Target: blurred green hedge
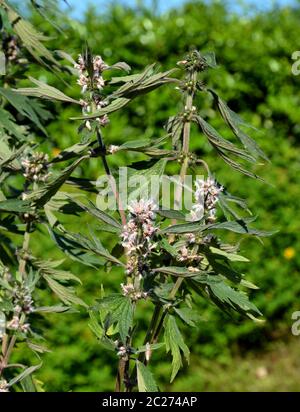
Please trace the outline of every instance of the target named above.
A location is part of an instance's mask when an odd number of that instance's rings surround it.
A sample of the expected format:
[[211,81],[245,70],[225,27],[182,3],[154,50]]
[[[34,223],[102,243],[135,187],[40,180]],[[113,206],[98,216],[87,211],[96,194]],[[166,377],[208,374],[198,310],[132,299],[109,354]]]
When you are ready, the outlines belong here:
[[[255,240],[244,240],[241,245],[242,251],[252,262],[244,268],[249,279],[260,286],[260,290],[254,291],[252,299],[265,315],[266,322],[261,325],[248,321],[236,323],[225,317],[215,308],[199,301],[199,308],[205,320],[199,332],[187,329],[192,350],[201,364],[201,357],[229,363],[232,355],[264,349],[273,339],[287,340],[290,336],[291,313],[299,308],[300,283],[299,279],[300,251],[299,223],[300,173],[300,153],[298,148],[300,135],[300,95],[299,90],[300,78],[291,74],[292,53],[299,48],[300,28],[299,23],[300,9],[277,9],[250,17],[230,14],[221,3],[206,5],[200,2],[192,2],[161,16],[141,7],[134,9],[116,5],[107,8],[103,14],[97,8],[90,8],[82,22],[62,20],[64,35],[55,33],[52,27],[35,15],[31,17],[36,26],[56,37],[48,45],[54,49],[63,49],[76,58],[86,39],[95,54],[100,54],[110,63],[123,60],[130,64],[135,71],[157,60],[164,69],[171,68],[192,47],[205,51],[214,50],[220,68],[209,74],[209,82],[228,103],[230,107],[260,130],[253,135],[271,159],[271,164],[259,169],[259,173],[271,184],[265,185],[234,172],[221,162],[204,142],[196,129],[192,138],[192,149],[204,157],[221,182],[226,184],[230,193],[247,198],[250,207],[258,216],[257,225],[265,230],[278,229],[278,233],[261,244]],[[37,375],[41,381],[46,381],[45,389],[62,391],[75,390],[112,390],[116,361],[98,346],[87,325],[87,314],[52,315],[48,321],[48,337],[54,352],[44,356],[44,366]],[[180,96],[170,86],[134,102],[120,114],[111,115],[111,123],[104,134],[108,142],[117,145],[128,139],[161,135],[163,125],[169,115],[176,113]],[[53,118],[47,128],[51,137],[42,143],[50,151],[68,146],[77,141],[77,124],[69,120],[75,109],[51,104]],[[101,283],[108,289],[117,290],[122,275],[100,273],[66,260],[65,265],[82,278],[81,297],[90,303],[98,296]],[[39,69],[30,68],[33,77],[45,79],[70,95],[78,96],[79,89],[75,84],[77,79],[65,78],[73,87],[67,87],[56,78]],[[225,136],[230,137],[209,102],[199,102],[203,112]],[[41,234],[41,242],[32,245],[37,252],[50,257],[55,249],[45,234]],[[161,359],[156,358],[156,368],[162,388],[166,388],[168,367]],[[92,161],[89,167],[82,171],[83,175],[94,179],[102,172],[97,161]],[[198,377],[189,376],[194,390],[198,388]],[[128,163],[128,158],[120,157],[115,165]],[[147,311],[139,321],[145,323],[149,315]],[[181,374],[189,373],[187,368]],[[136,160],[131,154],[130,161]],[[177,391],[183,387],[176,385]]]

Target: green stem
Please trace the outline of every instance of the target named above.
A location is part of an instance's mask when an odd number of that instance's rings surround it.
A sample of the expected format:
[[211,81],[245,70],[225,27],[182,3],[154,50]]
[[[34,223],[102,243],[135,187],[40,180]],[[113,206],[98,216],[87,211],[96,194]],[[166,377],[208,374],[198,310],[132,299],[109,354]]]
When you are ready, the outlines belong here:
[[[185,156],[181,167],[180,174],[180,184],[177,186],[175,194],[175,205],[178,206],[182,198],[182,188],[184,184],[185,178],[189,165],[189,157],[188,159],[190,140],[191,120],[185,121],[183,132],[183,136],[182,151]],[[163,327],[164,320],[167,314],[167,309],[165,309],[162,314],[153,334],[150,344],[156,343],[159,337],[161,331]],[[182,285],[183,279],[178,277],[169,295],[169,299],[172,300],[175,298],[176,294]],[[191,110],[193,106],[194,91],[187,93],[185,106],[187,110]],[[190,80],[194,83],[196,82],[197,74],[196,72],[192,72]],[[176,220],[171,223],[175,224]]]
[[[19,272],[23,280],[25,278],[26,274],[26,268],[27,256],[29,248],[30,236],[30,231],[31,225],[29,221],[26,226],[25,232],[24,235],[22,249],[22,254],[19,261]],[[1,360],[0,367],[0,375],[1,377],[3,371],[7,366],[9,362],[10,357],[16,342],[17,338],[16,333],[12,335],[10,339],[5,346],[5,349]],[[21,323],[24,323],[25,319],[21,319]]]
[[120,215],[122,223],[124,226],[126,223],[126,217],[120,197],[119,193],[116,187],[115,182],[106,158],[106,148],[99,128],[97,128],[96,131],[99,144],[101,152],[100,156],[107,176],[108,176],[110,183],[111,188],[118,206],[118,211]]
[[23,278],[26,272],[26,263],[27,259],[26,258],[26,254],[28,253],[30,238],[30,227],[31,227],[30,223],[27,223],[24,235],[23,243],[22,248],[22,255],[19,262],[19,272],[22,277]]

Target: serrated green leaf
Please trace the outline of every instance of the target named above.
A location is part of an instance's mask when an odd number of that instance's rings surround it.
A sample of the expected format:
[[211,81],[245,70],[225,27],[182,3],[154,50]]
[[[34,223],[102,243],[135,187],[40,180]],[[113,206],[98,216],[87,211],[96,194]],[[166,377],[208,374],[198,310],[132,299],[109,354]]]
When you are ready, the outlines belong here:
[[141,353],[143,353],[147,351],[147,350],[151,350],[151,351],[159,349],[164,346],[165,346],[165,343],[161,342],[163,343],[158,343],[154,344],[144,345],[138,348],[135,352],[136,354]]
[[113,227],[119,231],[122,229],[122,225],[110,215],[99,209],[90,201],[88,201],[88,206],[87,206],[81,202],[75,199],[73,199],[74,203],[75,203],[83,210],[84,210],[104,223],[108,225]]
[[[167,163],[167,159],[160,159],[154,163],[151,167],[141,170],[135,170],[128,167],[128,176],[130,177],[131,185],[133,187],[129,187],[128,201],[135,200],[144,197],[148,197],[148,193],[150,193],[151,182],[155,179],[159,179],[163,174]],[[151,189],[156,189],[158,194],[159,186]],[[156,196],[152,191],[153,196]]]
[[218,95],[213,89],[207,89],[212,95],[216,103],[218,108],[221,115],[225,121],[247,150],[255,156],[260,157],[266,160],[269,160],[265,154],[256,142],[252,139],[245,133],[241,130],[239,126],[245,126],[252,127],[245,122],[234,112],[230,109],[227,105]]
[[32,202],[35,206],[40,207],[44,206],[57,192],[60,188],[65,182],[76,168],[84,159],[88,158],[88,156],[82,156],[71,164],[69,167],[60,172],[59,176],[47,183],[41,188],[32,192],[27,196],[27,200]]
[[168,209],[170,210],[164,209],[160,209],[156,212],[161,216],[169,219],[180,220],[184,220],[186,219],[184,213],[181,212],[177,210]]
[[179,370],[182,366],[182,361],[181,350],[188,363],[189,361],[189,355],[190,353],[188,348],[184,342],[183,338],[178,328],[175,317],[169,313],[165,320],[164,325],[164,337],[166,348],[167,353],[171,351],[172,357],[172,372],[170,382],[172,382],[176,376]]
[[70,307],[68,306],[42,306],[34,309],[34,312],[41,313],[63,313],[72,311]]
[[25,378],[33,373],[37,370],[42,366],[42,363],[41,363],[38,365],[32,366],[27,368],[21,373],[14,378],[12,379],[8,382],[8,386],[10,387],[15,384],[21,381]]
[[86,246],[85,248],[77,241],[75,239],[69,238],[62,233],[60,233],[56,230],[52,229],[49,225],[47,227],[51,237],[55,242],[60,249],[68,256],[72,259],[90,267],[96,268],[100,265],[101,266],[104,264],[105,260],[95,255],[91,255],[91,253],[87,251]]
[[246,218],[235,221],[230,221],[205,225],[201,222],[191,222],[183,224],[178,224],[170,226],[166,228],[161,231],[162,234],[167,233],[176,233],[178,234],[200,232],[198,233],[204,232],[208,230],[228,230],[236,233],[253,235],[261,237],[270,236],[277,232],[273,231],[262,231],[249,227],[248,224],[255,220],[255,216],[250,218]]
[[195,272],[187,269],[188,268],[182,267],[169,266],[167,267],[162,267],[153,269],[153,272],[169,274],[176,277],[185,277],[183,278],[190,277],[194,277],[198,275],[200,271],[198,271],[196,270]]
[[110,103],[110,104],[100,110],[97,111],[89,115],[82,116],[76,117],[72,117],[71,120],[83,120],[94,119],[103,116],[103,115],[112,113],[118,110],[127,105],[130,101],[130,99],[124,98],[118,98],[114,100]]
[[53,56],[51,52],[44,46],[43,42],[49,38],[40,33],[35,29],[31,23],[25,20],[11,7],[7,3],[3,1],[7,11],[8,18],[13,26],[15,32],[19,37],[22,42],[27,49],[38,62],[44,64],[48,67],[47,60],[56,68],[60,68],[60,64],[58,62]]
[[41,130],[42,130],[45,135],[48,135],[45,129],[42,125],[40,121],[41,114],[39,105],[35,105],[34,102],[29,99],[25,96],[19,94],[10,89],[0,87],[0,95],[7,99],[12,106],[14,106],[17,111],[24,116],[28,118]]
[[22,141],[26,139],[26,133],[25,129],[16,124],[15,120],[12,115],[12,114],[2,108],[0,108],[0,131],[7,131],[10,135],[15,136],[18,140]]
[[57,89],[41,81],[35,79],[29,76],[29,80],[33,83],[37,85],[37,87],[31,88],[23,88],[13,89],[13,91],[21,95],[28,96],[36,97],[44,99],[60,101],[71,103],[74,103],[79,105],[82,104],[78,101],[66,95]]
[[90,139],[88,139],[82,142],[78,143],[77,143],[67,148],[62,151],[53,159],[52,158],[51,164],[59,162],[68,160],[82,155],[86,153],[92,143]]
[[25,201],[18,199],[9,199],[0,202],[0,210],[2,211],[9,212],[24,213],[29,212],[33,209],[29,201]]
[[73,288],[64,286],[50,276],[46,274],[43,274],[43,277],[46,281],[48,285],[52,290],[60,299],[64,304],[69,305],[73,304],[82,306],[87,307],[86,303],[81,299],[75,295],[75,292]]
[[109,317],[109,324],[112,325],[115,323],[117,323],[120,335],[122,342],[125,342],[130,328],[132,327],[133,319],[133,306],[131,300],[127,297],[120,294],[113,294],[98,301],[96,308],[104,309],[106,313]]
[[174,309],[177,314],[183,322],[184,322],[188,325],[194,327],[198,326],[197,325],[202,319],[198,312],[195,310],[187,307],[183,308],[178,308],[174,307]]
[[137,376],[138,386],[139,392],[157,392],[158,388],[153,376],[148,366],[146,366],[141,362],[137,360],[136,362],[137,372]]
[[238,312],[247,316],[247,312],[262,315],[258,308],[251,302],[249,300],[248,296],[244,293],[236,290],[232,288],[223,282],[218,282],[208,286],[209,290],[209,295],[213,301],[215,303],[222,308],[233,309]]
[[116,63],[111,66],[110,65],[108,69],[116,69],[126,71],[127,73],[131,71],[131,68],[127,63],[123,62],[118,62]]
[[203,133],[208,139],[212,146],[217,149],[222,151],[226,150],[236,156],[253,163],[255,162],[255,158],[248,153],[242,149],[240,149],[225,139],[208,123],[204,119],[197,115],[196,119]]
[[213,254],[226,257],[228,260],[233,261],[245,262],[249,262],[249,259],[248,259],[243,256],[232,253],[229,253],[225,251],[211,246],[212,247],[209,247],[210,250]]

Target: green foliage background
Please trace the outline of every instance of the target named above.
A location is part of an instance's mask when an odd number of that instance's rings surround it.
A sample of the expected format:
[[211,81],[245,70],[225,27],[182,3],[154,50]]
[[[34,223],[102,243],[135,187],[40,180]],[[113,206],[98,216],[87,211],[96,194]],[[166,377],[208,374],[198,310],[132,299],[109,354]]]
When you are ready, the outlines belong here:
[[[242,253],[252,261],[247,270],[249,280],[260,285],[260,289],[252,294],[253,301],[265,315],[266,322],[262,326],[247,320],[236,324],[216,309],[199,301],[199,307],[204,319],[200,331],[186,329],[192,354],[191,368],[182,370],[172,390],[251,390],[251,385],[255,380],[255,359],[275,349],[275,364],[282,347],[297,347],[300,338],[294,337],[290,333],[292,312],[299,309],[300,283],[299,279],[300,249],[299,223],[300,215],[298,205],[300,194],[300,154],[299,149],[300,127],[299,92],[300,78],[291,74],[292,53],[298,49],[300,8],[277,9],[250,17],[230,14],[221,3],[206,5],[201,2],[191,2],[162,16],[141,6],[135,9],[116,5],[107,8],[104,14],[99,14],[98,8],[90,8],[81,22],[68,20],[64,15],[59,18],[64,34],[58,33],[37,15],[30,16],[35,26],[55,38],[48,43],[50,49],[64,49],[75,58],[87,39],[94,53],[101,54],[109,64],[123,59],[136,70],[143,69],[145,65],[158,61],[164,70],[171,68],[191,48],[195,47],[202,51],[214,50],[220,68],[210,73],[210,83],[228,103],[228,105],[261,131],[253,134],[271,160],[271,164],[259,169],[260,174],[272,185],[265,185],[232,171],[217,158],[195,129],[192,139],[192,149],[205,158],[222,183],[226,184],[232,194],[247,198],[250,208],[258,214],[258,226],[266,230],[279,229],[278,233],[261,244],[255,240],[244,240],[241,246]],[[82,313],[48,316],[46,325],[50,348],[54,351],[44,356],[44,365],[36,375],[47,391],[99,391],[112,390],[117,359],[100,347],[88,327],[88,314]],[[162,127],[168,116],[176,113],[179,95],[169,86],[133,102],[120,114],[110,115],[111,123],[105,132],[106,141],[112,144],[119,144],[129,139],[162,135]],[[48,103],[53,116],[47,127],[49,138],[41,137],[42,146],[50,152],[69,146],[78,140],[77,124],[69,120],[70,116],[80,114],[76,108]],[[108,290],[117,291],[122,275],[101,273],[66,260],[64,265],[82,279],[78,294],[90,304],[99,296],[101,283]],[[65,77],[71,87],[39,68],[30,67],[26,73],[47,81],[71,96],[78,97],[80,92],[75,78]],[[39,241],[32,245],[37,255],[41,254],[44,258],[61,257],[46,234],[41,233]],[[153,362],[161,389],[168,389],[169,365],[155,354]],[[278,390],[299,390],[300,363],[296,367],[298,374],[291,376],[289,383],[270,382],[261,389]],[[224,136],[230,138],[216,112],[203,101],[202,112]],[[82,170],[83,175],[95,179],[103,172],[97,160],[92,160],[88,169]],[[128,158],[118,156],[118,164],[128,164]],[[145,313],[139,321],[146,324],[150,314]],[[296,349],[289,351],[287,356],[298,358]],[[243,356],[247,358],[249,369],[242,360]],[[16,357],[23,357],[25,353],[20,350]],[[74,223],[74,229],[80,230],[80,225]],[[44,295],[45,300],[51,300],[52,296]],[[133,153],[129,161],[135,160]],[[292,360],[290,369],[295,368]]]

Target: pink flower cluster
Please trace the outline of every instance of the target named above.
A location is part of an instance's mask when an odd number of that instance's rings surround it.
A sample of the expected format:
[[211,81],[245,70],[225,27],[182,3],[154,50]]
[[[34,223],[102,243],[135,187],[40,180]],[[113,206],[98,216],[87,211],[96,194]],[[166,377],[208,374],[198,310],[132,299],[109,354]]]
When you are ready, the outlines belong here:
[[128,208],[130,215],[130,219],[124,227],[121,235],[122,239],[122,244],[125,249],[127,254],[129,257],[127,271],[129,273],[133,273],[138,261],[137,257],[140,256],[146,258],[152,249],[156,246],[153,241],[153,237],[157,230],[154,224],[157,207],[153,201],[140,199],[139,201],[133,201]]
[[[110,67],[103,61],[102,56],[95,56],[93,59],[93,74],[91,78],[87,71],[86,64],[83,57],[79,54],[78,62],[73,66],[79,71],[79,77],[76,83],[81,86],[83,95],[86,91],[90,91],[94,92],[94,87],[96,87],[99,92],[104,88],[105,82],[102,76],[102,72]],[[93,93],[92,96],[91,102],[88,102],[82,99],[80,101],[82,108],[82,113],[87,116],[91,111],[93,106],[95,110],[101,110],[101,108],[105,107],[106,103],[103,101],[98,93]],[[100,125],[104,127],[109,123],[109,119],[107,115],[105,115],[98,117],[95,119]],[[85,123],[85,126],[91,131],[91,123],[88,119]]]
[[80,54],[78,58],[78,63],[75,63],[74,67],[78,70],[79,74],[79,78],[77,82],[82,88],[82,93],[85,93],[87,90],[89,85],[94,82],[99,90],[103,89],[105,82],[102,76],[103,71],[109,67],[103,60],[101,56],[95,56],[93,59],[93,75],[92,79],[89,77],[84,59]]
[[147,292],[140,291],[136,290],[136,289],[133,284],[129,284],[125,285],[122,283],[121,282],[121,287],[123,295],[126,296],[130,297],[132,301],[136,301],[142,299],[146,299],[148,295]]
[[200,220],[207,213],[207,222],[214,222],[216,219],[216,205],[219,199],[219,193],[223,191],[223,187],[217,185],[216,181],[213,178],[209,177],[206,179],[200,179],[196,180],[195,184],[196,188],[195,195],[195,199],[196,203],[193,207],[191,213],[191,217],[193,221]]

